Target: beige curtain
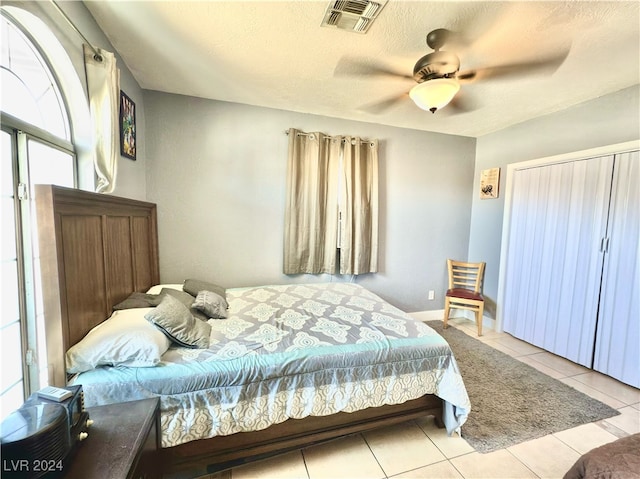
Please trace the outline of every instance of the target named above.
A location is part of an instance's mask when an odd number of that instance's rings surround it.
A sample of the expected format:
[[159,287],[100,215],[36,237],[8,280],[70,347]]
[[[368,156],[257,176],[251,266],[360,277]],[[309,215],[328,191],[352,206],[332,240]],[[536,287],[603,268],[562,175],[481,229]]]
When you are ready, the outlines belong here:
[[284,274],[311,273],[335,273],[337,252],[337,181],[341,143],[339,139],[332,139],[321,133],[304,133],[292,128],[289,132],[289,143],[287,185],[287,199],[285,214]]
[[[369,141],[348,137],[329,137],[319,132],[305,133],[295,129],[289,129],[289,140],[287,191],[287,200],[285,213],[284,274],[309,273],[315,274],[322,273],[335,274],[337,269],[338,246],[340,249],[339,273],[344,274],[361,274],[377,271],[378,237],[378,140]],[[338,218],[339,210],[342,216],[340,228],[341,234],[338,240]]]
[[342,222],[340,248],[340,274],[357,274],[377,272],[378,242],[378,140],[363,140],[359,138],[346,136],[343,140],[343,169],[344,179],[341,194],[341,210],[343,214]]
[[109,193],[113,192],[116,182],[118,160],[120,155],[119,148],[119,94],[120,90],[119,75],[114,54],[110,52],[98,49],[100,57],[96,58],[94,50],[88,45],[83,45],[91,116],[93,125],[95,152],[94,162],[97,179],[96,192]]

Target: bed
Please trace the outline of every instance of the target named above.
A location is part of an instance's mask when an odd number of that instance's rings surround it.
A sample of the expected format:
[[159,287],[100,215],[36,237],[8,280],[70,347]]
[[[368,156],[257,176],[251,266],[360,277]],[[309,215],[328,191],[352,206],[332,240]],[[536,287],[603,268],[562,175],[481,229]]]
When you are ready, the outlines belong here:
[[569,471],[564,475],[563,479],[603,479],[607,478],[616,479],[627,479],[640,478],[640,433],[636,433],[596,448],[582,455]]
[[[64,386],[70,381],[83,386],[87,406],[112,403],[158,396],[161,403],[163,471],[196,470],[211,472],[246,461],[430,414],[451,433],[461,428],[471,407],[451,349],[440,335],[355,283],[295,284],[225,289],[228,306],[227,319],[195,319],[207,324],[207,348],[184,348],[172,343],[155,367],[98,367],[69,378],[64,356],[79,345],[91,330],[111,316],[114,308],[135,294],[145,292],[159,283],[156,208],[154,204],[58,187],[39,185],[36,191],[50,384]],[[129,315],[147,315],[162,308],[141,307],[123,310]],[[153,289],[165,304],[169,289],[181,290],[180,284]]]

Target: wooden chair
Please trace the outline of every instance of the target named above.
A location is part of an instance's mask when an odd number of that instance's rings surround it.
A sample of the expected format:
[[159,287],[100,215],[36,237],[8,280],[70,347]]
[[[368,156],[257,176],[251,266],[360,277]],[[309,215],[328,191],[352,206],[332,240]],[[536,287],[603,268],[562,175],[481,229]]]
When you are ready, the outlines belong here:
[[481,293],[483,279],[485,266],[485,262],[477,263],[472,263],[456,261],[449,259],[447,261],[449,281],[448,288],[445,298],[444,327],[446,330],[450,308],[472,310],[475,314],[478,332],[478,336],[482,336],[482,325],[484,305],[484,299]]

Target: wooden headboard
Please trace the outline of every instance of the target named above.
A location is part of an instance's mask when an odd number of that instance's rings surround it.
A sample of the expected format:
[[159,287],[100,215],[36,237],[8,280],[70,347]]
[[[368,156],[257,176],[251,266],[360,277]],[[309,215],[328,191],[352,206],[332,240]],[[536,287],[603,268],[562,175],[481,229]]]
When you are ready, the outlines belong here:
[[151,286],[159,283],[159,269],[156,204],[50,185],[36,185],[36,202],[48,364],[50,385],[66,386],[65,352],[92,328],[103,321],[111,314],[113,306],[124,299],[133,291],[145,291]]

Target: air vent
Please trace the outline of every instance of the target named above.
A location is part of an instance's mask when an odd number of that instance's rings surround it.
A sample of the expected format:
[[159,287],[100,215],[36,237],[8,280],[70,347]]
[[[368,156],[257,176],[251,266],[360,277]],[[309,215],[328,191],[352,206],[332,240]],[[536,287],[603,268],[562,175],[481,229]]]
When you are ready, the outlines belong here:
[[366,0],[332,0],[328,6],[323,19],[322,26],[327,26],[364,34],[368,31],[374,20],[387,2],[387,0],[380,0],[376,1]]

